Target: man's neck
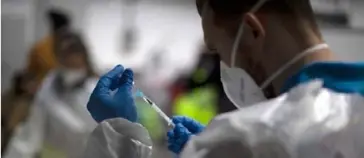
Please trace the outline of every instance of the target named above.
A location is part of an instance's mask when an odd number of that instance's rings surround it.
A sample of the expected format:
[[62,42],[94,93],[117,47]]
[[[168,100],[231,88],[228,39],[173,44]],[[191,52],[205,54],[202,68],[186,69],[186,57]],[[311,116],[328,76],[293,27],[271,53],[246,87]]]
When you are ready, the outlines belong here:
[[300,69],[302,69],[304,66],[315,62],[330,61],[334,60],[334,56],[332,52],[329,48],[325,48],[325,49],[318,50],[308,55],[307,55],[295,63],[289,68],[280,74],[272,83],[274,90],[276,94],[280,94],[281,89],[286,81],[288,79],[296,73],[298,73]]

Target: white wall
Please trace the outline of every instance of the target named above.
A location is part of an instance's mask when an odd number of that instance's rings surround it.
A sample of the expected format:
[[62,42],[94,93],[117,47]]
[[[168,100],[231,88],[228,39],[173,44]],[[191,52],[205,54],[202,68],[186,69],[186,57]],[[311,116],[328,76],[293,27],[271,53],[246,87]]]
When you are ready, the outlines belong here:
[[137,49],[129,55],[122,52],[121,45],[121,32],[125,23],[123,20],[121,4],[115,1],[108,3],[93,3],[86,12],[85,19],[84,33],[88,39],[89,45],[93,51],[95,64],[97,64],[100,71],[110,68],[117,64],[122,64],[129,67],[146,69],[145,65],[151,57],[151,49],[157,47],[167,51],[163,59],[163,65],[162,69],[143,72],[146,74],[151,73],[149,79],[153,79],[154,85],[158,85],[157,82],[165,82],[160,80],[170,79],[176,76],[176,73],[185,68],[193,66],[199,44],[202,40],[202,32],[200,24],[200,20],[194,8],[194,4],[179,5],[158,3],[154,3],[142,0],[137,9],[139,11],[137,18],[136,27],[138,31],[138,38]]
[[323,32],[324,37],[327,42],[334,51],[335,52],[337,57],[340,59],[348,61],[360,61],[364,62],[364,30],[351,30],[329,29],[324,29]]
[[26,57],[31,46],[34,41],[34,21],[32,0],[15,0],[13,1],[8,1],[2,2],[2,10],[1,17],[2,23],[1,46],[2,44],[1,53],[1,85],[2,83],[1,90],[2,92],[10,86],[12,77],[14,72],[22,69],[25,65]]
[[35,15],[36,13],[36,40],[38,40],[49,34],[49,31],[48,22],[45,14],[48,9],[52,7],[59,8],[67,12],[67,13],[71,18],[72,22],[72,26],[74,29],[81,30],[84,25],[84,13],[88,5],[92,1],[88,0],[33,0],[37,2],[33,4],[36,6]]

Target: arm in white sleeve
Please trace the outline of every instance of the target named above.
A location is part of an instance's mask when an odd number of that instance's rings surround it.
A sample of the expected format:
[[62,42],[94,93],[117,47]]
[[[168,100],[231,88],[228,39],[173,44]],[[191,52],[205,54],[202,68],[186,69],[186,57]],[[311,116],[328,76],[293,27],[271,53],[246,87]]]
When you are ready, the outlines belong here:
[[137,123],[133,123],[127,120],[120,118],[116,118],[114,119],[106,120],[99,124],[96,128],[91,135],[88,140],[86,149],[84,153],[84,158],[147,158],[151,156],[152,152],[152,142],[147,130],[141,125]]
[[323,87],[323,82],[317,80],[307,83],[299,85],[286,93],[281,95],[276,98],[234,111],[217,116],[199,135],[192,137],[184,149],[180,157],[183,158],[237,158],[241,157],[248,158],[326,158],[340,157],[345,158],[364,158],[364,105],[364,97],[354,93],[339,93]]
[[7,150],[4,157],[15,158],[13,157],[20,158],[25,158],[29,157],[29,158],[33,157],[36,153],[40,151],[43,145],[44,136],[45,132],[45,127],[47,112],[43,105],[43,100],[49,93],[49,89],[54,77],[53,73],[50,73],[43,81],[41,86],[35,97],[34,101],[31,106],[27,120],[23,124],[16,128],[14,135],[11,139]]
[[16,130],[14,135],[11,139],[8,149],[4,156],[6,158],[30,158],[34,156],[37,152],[39,152],[43,144],[44,135],[44,131],[45,115],[44,109],[41,108],[41,105],[35,104],[31,108],[30,112],[29,117],[25,123],[19,126]]

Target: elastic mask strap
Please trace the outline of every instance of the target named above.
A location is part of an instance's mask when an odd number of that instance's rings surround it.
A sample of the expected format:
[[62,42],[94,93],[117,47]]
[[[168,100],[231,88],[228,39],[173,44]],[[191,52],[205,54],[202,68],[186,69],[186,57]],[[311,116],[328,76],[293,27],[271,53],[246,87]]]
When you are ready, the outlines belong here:
[[[236,66],[235,64],[237,51],[239,47],[239,44],[241,40],[241,38],[243,34],[244,27],[244,23],[242,22],[239,27],[239,29],[234,41],[232,49],[230,63],[231,63],[230,65],[231,67],[235,67]],[[253,7],[249,12],[251,13],[255,13],[258,9],[262,7],[263,4],[267,1],[269,0],[259,0]]]
[[272,81],[285,71],[292,65],[294,64],[301,59],[306,56],[310,54],[316,53],[319,50],[325,49],[330,47],[325,43],[321,44],[319,44],[309,48],[305,50],[301,53],[297,55],[291,60],[284,65],[279,69],[264,82],[263,83],[260,87],[261,89],[265,89]]

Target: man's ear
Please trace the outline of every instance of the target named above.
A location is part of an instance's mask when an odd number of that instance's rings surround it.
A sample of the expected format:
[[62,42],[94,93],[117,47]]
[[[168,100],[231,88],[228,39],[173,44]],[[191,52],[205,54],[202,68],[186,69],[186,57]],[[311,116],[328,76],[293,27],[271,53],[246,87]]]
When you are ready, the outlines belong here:
[[261,22],[257,17],[257,16],[252,13],[248,13],[244,15],[244,20],[245,24],[249,26],[251,29],[253,33],[254,38],[260,38],[265,37],[266,33]]

